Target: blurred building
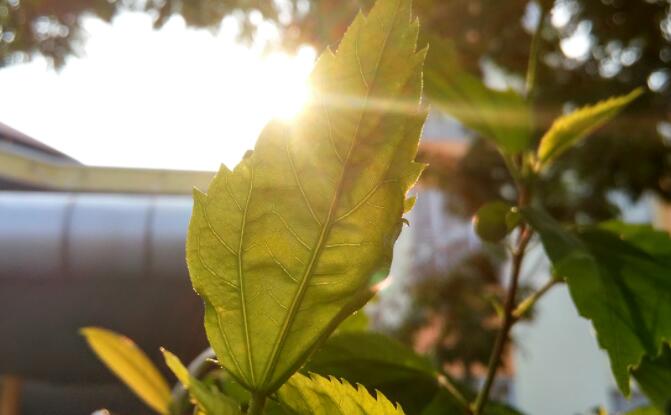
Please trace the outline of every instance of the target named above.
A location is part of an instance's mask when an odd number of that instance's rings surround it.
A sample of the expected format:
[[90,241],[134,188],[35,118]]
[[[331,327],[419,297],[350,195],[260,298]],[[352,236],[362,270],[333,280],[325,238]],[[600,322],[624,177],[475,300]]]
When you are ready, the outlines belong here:
[[109,407],[130,414],[148,413],[145,407],[118,382],[88,349],[78,331],[81,327],[93,325],[106,327],[130,336],[157,362],[161,362],[159,347],[166,346],[189,361],[207,346],[202,327],[201,303],[191,289],[184,261],[184,242],[191,209],[191,190],[194,185],[205,189],[213,173],[200,172],[92,167],[86,166],[68,156],[0,123],[0,340],[0,374],[4,384],[3,410],[11,415],[9,406],[22,415],[65,414],[88,414],[102,407]]

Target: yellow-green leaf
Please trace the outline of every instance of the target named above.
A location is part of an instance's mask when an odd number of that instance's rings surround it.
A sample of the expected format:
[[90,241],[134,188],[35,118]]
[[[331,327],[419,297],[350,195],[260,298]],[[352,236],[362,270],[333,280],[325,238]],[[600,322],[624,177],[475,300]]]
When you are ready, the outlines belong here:
[[145,354],[128,338],[109,330],[95,327],[87,327],[80,330],[91,348],[102,362],[118,377],[141,399],[150,407],[160,414],[168,414],[171,396],[169,387],[167,382]]
[[464,70],[460,64],[456,49],[452,42],[439,38],[431,38],[425,73],[425,84],[426,94],[437,108],[453,116],[464,125],[485,138],[491,140],[503,151],[511,154],[528,149],[532,136],[533,122],[531,108],[522,96],[512,90],[502,91],[493,90],[485,86],[480,79]]
[[319,58],[310,79],[312,98],[308,106],[292,123],[273,121],[264,129],[254,150],[231,172],[223,166],[210,185],[207,194],[195,190],[195,202],[187,240],[187,260],[193,286],[205,302],[205,330],[220,363],[246,388],[261,393],[273,392],[300,367],[314,347],[334,330],[338,323],[362,306],[371,297],[371,278],[388,272],[394,243],[400,231],[408,192],[425,166],[414,161],[425,114],[420,105],[421,71],[426,51],[416,51],[418,23],[411,20],[410,0],[379,0],[367,17],[359,13],[334,54],[328,50]]
[[203,383],[191,375],[188,370],[182,363],[177,356],[166,350],[162,349],[163,354],[167,365],[172,371],[183,386],[187,389],[192,400],[200,412],[207,415],[238,415],[241,413],[239,407],[235,401],[219,391],[210,389]]
[[278,394],[282,406],[288,408],[291,413],[298,415],[400,415],[404,414],[400,406],[392,404],[386,397],[379,392],[373,397],[363,386],[359,385],[355,388],[346,381],[340,381],[333,377],[326,378],[313,374],[308,377],[301,374],[295,374],[288,382],[279,389]]
[[585,106],[558,118],[554,121],[551,127],[542,138],[537,153],[539,171],[548,165],[561,154],[576,143],[586,137],[613,118],[625,107],[643,93],[642,88],[637,88],[628,94],[608,99],[592,105]]

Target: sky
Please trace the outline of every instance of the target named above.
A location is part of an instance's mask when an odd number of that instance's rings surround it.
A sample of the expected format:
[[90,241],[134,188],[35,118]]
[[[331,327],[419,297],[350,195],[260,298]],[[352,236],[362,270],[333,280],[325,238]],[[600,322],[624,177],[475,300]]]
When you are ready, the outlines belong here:
[[[248,47],[235,42],[235,21],[226,19],[218,33],[207,30],[187,28],[181,17],[174,17],[160,30],[153,29],[150,16],[137,12],[123,12],[109,24],[91,17],[84,20],[87,36],[82,57],[69,59],[65,67],[57,72],[41,58],[25,64],[11,66],[0,70],[0,121],[87,164],[111,166],[205,170],[216,170],[221,163],[233,168],[246,150],[252,148],[261,129],[273,117],[290,118],[301,106],[308,94],[306,80],[315,59],[315,51],[304,47],[294,56],[276,53],[265,57],[260,46]],[[271,27],[264,27],[260,36],[271,38],[274,34]]]

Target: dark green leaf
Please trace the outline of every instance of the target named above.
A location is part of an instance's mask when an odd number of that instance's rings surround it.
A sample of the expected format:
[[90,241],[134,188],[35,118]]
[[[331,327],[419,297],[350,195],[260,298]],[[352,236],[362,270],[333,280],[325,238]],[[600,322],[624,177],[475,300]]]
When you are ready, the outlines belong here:
[[325,376],[332,376],[345,379],[350,382],[365,385],[370,391],[379,390],[387,396],[400,403],[408,413],[418,413],[435,394],[438,388],[435,371],[431,363],[410,349],[385,335],[372,332],[351,332],[334,335],[318,349],[304,369]]
[[[326,376],[330,375],[345,379],[350,382],[365,385],[371,393],[377,389],[390,399],[400,404],[408,414],[464,414],[463,405],[439,383],[437,371],[429,361],[401,343],[382,334],[371,332],[352,332],[332,336],[315,354],[307,364],[305,370]],[[485,411],[486,415],[518,414],[511,409],[498,403],[491,403]],[[468,399],[473,399],[475,394],[460,385],[452,385]]]
[[193,285],[205,302],[205,324],[208,337],[220,363],[249,390],[273,392],[301,366],[318,343],[330,335],[337,325],[371,297],[371,280],[387,274],[394,243],[400,231],[408,189],[415,183],[424,166],[414,161],[425,114],[420,106],[421,74],[425,51],[416,52],[418,24],[411,21],[410,0],[379,0],[367,17],[360,14],[346,33],[336,53],[326,51],[317,62],[310,79],[313,97],[307,109],[291,123],[272,122],[262,133],[254,151],[231,172],[223,166],[206,193],[194,192],[195,204],[187,241],[187,260]]
[[640,365],[633,373],[641,389],[657,408],[667,413],[671,413],[671,350],[667,344],[661,355],[653,358],[649,357],[644,358]]
[[617,222],[610,222],[597,227],[587,227],[574,232],[567,231],[546,214],[537,210],[525,209],[523,213],[525,218],[539,233],[558,276],[566,279],[574,302],[580,314],[593,322],[599,345],[607,351],[615,378],[620,388],[625,394],[629,394],[630,372],[639,366],[645,356],[654,357],[660,353],[664,344],[671,336],[671,239],[668,234],[656,231],[648,226],[630,225]]

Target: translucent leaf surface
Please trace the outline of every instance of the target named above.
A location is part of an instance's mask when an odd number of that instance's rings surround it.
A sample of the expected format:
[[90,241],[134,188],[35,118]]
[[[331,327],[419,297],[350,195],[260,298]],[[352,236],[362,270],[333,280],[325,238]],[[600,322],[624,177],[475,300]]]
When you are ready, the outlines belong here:
[[618,222],[610,222],[597,226],[582,228],[572,233],[566,230],[545,213],[537,210],[525,209],[524,215],[540,236],[557,274],[566,279],[573,300],[580,314],[592,321],[600,346],[607,351],[615,378],[619,387],[626,395],[630,392],[630,372],[638,367],[644,357],[655,357],[660,354],[665,343],[671,336],[671,239],[668,234],[653,230],[650,226],[629,225]]
[[404,414],[403,410],[389,401],[385,396],[378,392],[374,398],[363,386],[354,387],[345,381],[340,381],[332,377],[328,378],[316,375],[306,376],[296,373],[288,382],[279,389],[278,396],[282,404],[292,413],[298,415],[400,415]]
[[480,79],[465,71],[460,64],[455,47],[451,42],[438,38],[431,38],[430,49],[425,70],[425,87],[427,96],[436,107],[454,117],[467,127],[473,130],[485,138],[493,141],[499,148],[508,153],[515,153],[526,149],[530,143],[533,125],[531,109],[522,96],[512,90],[498,91],[487,88]]
[[420,106],[421,74],[425,51],[416,51],[418,24],[411,20],[410,0],[379,0],[367,17],[358,15],[334,54],[328,50],[319,58],[310,79],[313,96],[307,108],[292,123],[271,122],[262,133],[254,151],[231,172],[223,166],[210,185],[207,194],[197,191],[187,242],[187,260],[193,285],[205,302],[205,324],[208,337],[220,363],[248,389],[267,393],[278,388],[305,360],[317,343],[370,298],[370,282],[375,276],[386,275],[391,259],[393,245],[401,228],[407,190],[415,183],[424,166],[414,160],[425,115]]
[[202,382],[191,375],[188,370],[176,356],[167,350],[162,349],[163,354],[167,365],[175,375],[179,381],[188,391],[191,399],[201,413],[208,415],[239,415],[241,412],[239,407],[235,401],[216,390],[210,389]]
[[158,370],[144,353],[128,338],[109,330],[94,327],[81,328],[81,332],[94,352],[103,363],[118,377],[141,399],[150,407],[160,414],[167,414],[171,398],[169,386]]
[[613,118],[626,106],[643,93],[642,89],[636,89],[629,94],[612,98],[580,108],[555,120],[550,128],[541,139],[537,154],[540,170],[570,147],[587,136]]

